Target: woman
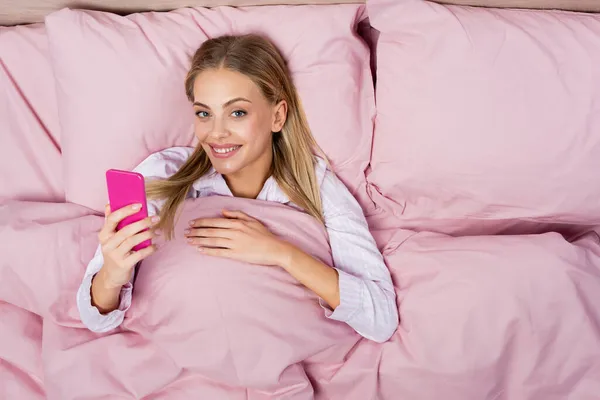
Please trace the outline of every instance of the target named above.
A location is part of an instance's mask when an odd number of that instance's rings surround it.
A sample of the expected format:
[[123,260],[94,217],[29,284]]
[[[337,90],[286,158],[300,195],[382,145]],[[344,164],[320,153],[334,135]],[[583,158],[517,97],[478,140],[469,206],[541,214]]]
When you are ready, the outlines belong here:
[[318,148],[312,136],[284,60],[272,44],[259,35],[221,37],[206,41],[195,54],[185,84],[187,96],[193,104],[195,115],[195,134],[199,142],[197,148],[173,148],[151,155],[136,168],[148,181],[148,206],[150,217],[116,232],[118,222],[139,209],[139,204],[111,212],[107,205],[105,224],[99,234],[100,247],[89,264],[78,294],[78,306],[82,320],[89,329],[99,332],[109,331],[120,325],[131,302],[134,270],[138,263],[156,251],[155,245],[133,253],[132,247],[162,232],[168,238],[172,236],[176,210],[185,199],[214,195],[233,196],[279,202],[303,210],[324,224],[328,232],[335,268],[326,265],[269,232],[261,222],[239,211],[223,211],[223,218],[193,220],[185,233],[190,245],[207,255],[230,258],[256,264],[277,266],[284,269],[318,296],[327,317],[346,323],[366,338],[379,342],[388,341],[398,325],[398,317],[391,277],[369,231],[361,208],[342,182],[329,169],[324,159],[315,155]]

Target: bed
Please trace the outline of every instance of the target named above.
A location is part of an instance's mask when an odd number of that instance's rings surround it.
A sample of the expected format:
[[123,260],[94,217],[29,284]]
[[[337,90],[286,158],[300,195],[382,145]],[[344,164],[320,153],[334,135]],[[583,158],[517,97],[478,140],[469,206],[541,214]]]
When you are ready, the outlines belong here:
[[[516,0],[427,2],[422,0],[314,1],[45,1],[21,2],[0,0],[0,289],[0,399],[300,399],[597,400],[600,396],[600,136],[600,21],[598,2],[589,0]],[[314,134],[336,172],[361,205],[393,279],[400,319],[396,333],[385,344],[368,341],[344,325],[324,318],[317,298],[280,271],[211,260],[186,251],[178,235],[160,255],[147,262],[136,280],[136,299],[122,327],[104,335],[88,331],[79,319],[74,298],[86,266],[95,251],[106,196],[103,175],[107,168],[131,169],[150,153],[172,146],[193,146],[192,121],[182,84],[190,54],[208,37],[258,31],[272,39],[287,59]],[[323,227],[300,211],[251,200],[210,198],[185,204],[183,214],[212,216],[225,206],[238,208],[264,221],[273,231],[331,265],[331,254]]]

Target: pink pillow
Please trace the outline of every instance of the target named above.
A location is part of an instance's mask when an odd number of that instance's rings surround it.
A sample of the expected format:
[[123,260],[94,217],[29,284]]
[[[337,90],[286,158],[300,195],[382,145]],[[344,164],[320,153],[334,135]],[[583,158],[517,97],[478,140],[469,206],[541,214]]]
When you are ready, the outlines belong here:
[[183,82],[191,54],[208,38],[226,34],[263,33],[275,42],[288,60],[314,135],[331,160],[341,178],[362,198],[366,198],[364,171],[369,162],[374,112],[374,95],[369,69],[369,51],[355,33],[355,27],[364,12],[363,5],[338,5],[334,6],[284,6],[247,8],[183,9],[167,13],[141,13],[125,17],[101,12],[63,10],[49,16],[46,21],[49,34],[55,72],[63,141],[66,194],[68,200],[100,210],[106,202],[104,171],[110,168],[132,168],[150,153],[176,145],[191,145],[193,136],[192,123],[193,112],[184,92]]
[[372,0],[367,4],[371,22],[380,32],[377,51],[377,114],[372,157],[372,171],[368,177],[375,202],[394,212],[404,227],[435,230],[450,233],[494,233],[505,229],[523,233],[537,230],[539,223],[600,224],[600,69],[600,16],[556,11],[501,10],[441,5],[419,0],[388,1]]
[[0,27],[0,183],[0,200],[13,199],[45,201],[64,201],[58,115],[56,103],[54,79],[50,59],[46,30],[42,23],[30,26]]

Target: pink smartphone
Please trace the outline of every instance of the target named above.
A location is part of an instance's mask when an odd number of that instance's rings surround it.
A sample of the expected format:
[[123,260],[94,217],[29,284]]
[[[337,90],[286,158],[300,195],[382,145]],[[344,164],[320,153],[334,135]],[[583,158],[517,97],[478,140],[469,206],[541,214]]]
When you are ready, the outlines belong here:
[[[148,217],[147,202],[145,188],[144,178],[141,174],[134,172],[111,169],[106,172],[106,179],[109,201],[111,212],[130,205],[138,203],[143,206],[138,212],[123,219],[117,226],[117,231],[128,225]],[[151,246],[151,240],[147,240],[135,246],[131,249],[135,251]]]

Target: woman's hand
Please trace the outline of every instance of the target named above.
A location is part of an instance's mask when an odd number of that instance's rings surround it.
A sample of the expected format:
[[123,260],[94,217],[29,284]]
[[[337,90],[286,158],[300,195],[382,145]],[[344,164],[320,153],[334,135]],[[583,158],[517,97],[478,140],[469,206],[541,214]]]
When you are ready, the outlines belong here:
[[101,314],[106,314],[118,308],[120,299],[121,288],[129,282],[133,274],[133,269],[138,262],[155,252],[156,246],[150,246],[138,251],[131,251],[134,246],[146,240],[151,239],[154,235],[150,228],[158,222],[158,217],[149,218],[130,224],[117,232],[116,229],[119,222],[128,216],[137,213],[141,207],[139,204],[122,208],[111,213],[108,204],[105,208],[105,223],[98,235],[104,259],[104,263],[99,272],[93,277],[91,291],[92,304],[96,307]]
[[157,216],[138,221],[127,226],[117,232],[116,229],[119,222],[128,216],[134,214],[139,211],[141,205],[135,205],[122,208],[111,213],[108,204],[105,209],[106,222],[98,235],[105,263],[99,273],[103,281],[104,286],[108,288],[119,288],[128,283],[131,278],[135,265],[156,251],[156,246],[152,245],[138,251],[131,251],[134,246],[154,237],[155,233],[150,230],[160,220]]
[[240,211],[231,211],[223,210],[223,218],[209,218],[190,221],[190,228],[185,231],[188,243],[196,247],[204,254],[257,264],[272,266],[281,266],[286,262],[285,258],[289,252],[290,245],[270,232],[261,222]]
[[196,247],[205,254],[258,264],[279,266],[320,297],[334,310],[340,303],[340,296],[337,270],[312,257],[298,248],[274,235],[259,221],[240,211],[227,211],[223,210],[224,218],[198,219],[190,222],[190,227],[185,233],[189,243]]

